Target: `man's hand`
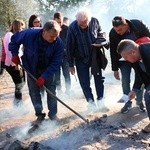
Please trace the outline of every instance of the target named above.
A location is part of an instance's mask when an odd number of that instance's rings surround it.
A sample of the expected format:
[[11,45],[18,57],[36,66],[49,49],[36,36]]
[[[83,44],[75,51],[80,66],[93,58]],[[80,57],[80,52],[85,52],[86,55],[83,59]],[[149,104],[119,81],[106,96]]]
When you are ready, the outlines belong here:
[[36,85],[40,87],[42,87],[44,85],[45,81],[46,80],[42,77],[39,77],[36,81]]
[[18,56],[12,56],[12,62],[17,65],[20,64],[20,60]]
[[114,77],[118,80],[120,80],[119,71],[114,71]]
[[69,67],[69,71],[73,76],[75,73],[75,67]]
[[130,91],[128,95],[129,99],[130,100],[131,100],[135,98],[136,94],[136,92],[135,91],[131,91],[131,93]]

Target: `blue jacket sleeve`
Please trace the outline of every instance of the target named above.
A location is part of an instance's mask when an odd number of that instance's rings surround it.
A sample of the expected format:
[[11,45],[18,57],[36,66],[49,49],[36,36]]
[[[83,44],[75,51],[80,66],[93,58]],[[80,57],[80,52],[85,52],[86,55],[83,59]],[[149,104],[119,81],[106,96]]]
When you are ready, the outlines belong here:
[[51,76],[54,75],[54,74],[58,69],[60,65],[62,62],[63,55],[64,51],[64,45],[61,39],[60,38],[55,42],[54,47],[54,52],[51,60],[48,66],[44,72],[43,72],[41,76],[45,78],[46,79],[48,79],[50,75]]

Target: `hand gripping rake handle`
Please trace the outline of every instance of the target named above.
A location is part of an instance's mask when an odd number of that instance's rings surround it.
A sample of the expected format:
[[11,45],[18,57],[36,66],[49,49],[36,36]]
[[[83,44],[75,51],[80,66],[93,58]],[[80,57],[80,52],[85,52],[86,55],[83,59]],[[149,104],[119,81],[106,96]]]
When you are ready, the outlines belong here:
[[[89,123],[89,121],[90,120],[86,119],[74,110],[62,101],[56,96],[48,89],[47,90],[46,86],[43,85],[44,88],[51,97],[58,101],[66,107],[76,115],[86,122],[87,123]],[[18,65],[20,65],[22,69],[24,69],[29,76],[34,80],[36,81],[37,79],[25,68],[20,64]]]

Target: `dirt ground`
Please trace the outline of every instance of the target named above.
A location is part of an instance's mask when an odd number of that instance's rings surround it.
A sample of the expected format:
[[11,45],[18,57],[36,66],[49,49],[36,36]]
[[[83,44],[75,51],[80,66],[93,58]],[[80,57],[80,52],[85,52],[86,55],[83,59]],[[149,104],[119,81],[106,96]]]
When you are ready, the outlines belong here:
[[[27,85],[26,84],[23,90],[23,104],[18,107],[13,107],[13,96],[14,86],[8,74],[5,72],[4,76],[0,76],[0,149],[6,150],[13,141],[18,140],[26,144],[30,144],[33,140],[47,146],[49,146],[56,150],[123,150],[146,150],[150,149],[150,134],[145,134],[140,131],[148,122],[147,114],[141,112],[140,113],[133,100],[133,108],[126,114],[121,114],[120,110],[124,104],[117,103],[117,101],[120,96],[120,83],[112,81],[111,74],[107,73],[108,80],[106,80],[105,85],[105,99],[100,103],[100,108],[92,109],[87,109],[87,104],[84,98],[78,82],[72,76],[72,92],[69,98],[64,92],[64,88],[62,93],[58,95],[61,100],[85,118],[89,120],[89,123],[87,123],[79,117],[62,105],[63,104],[58,103],[58,120],[56,121],[45,120],[42,124],[38,130],[31,135],[27,134],[27,132],[31,126],[31,122],[36,119],[34,113],[33,107],[31,103],[29,98]],[[47,112],[47,107],[45,98],[44,97],[43,102],[45,112]],[[108,107],[109,111],[103,110]]]

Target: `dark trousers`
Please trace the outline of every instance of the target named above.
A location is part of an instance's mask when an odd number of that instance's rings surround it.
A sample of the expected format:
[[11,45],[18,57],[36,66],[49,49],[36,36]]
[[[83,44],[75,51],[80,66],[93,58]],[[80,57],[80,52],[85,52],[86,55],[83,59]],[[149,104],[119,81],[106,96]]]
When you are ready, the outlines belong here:
[[144,94],[145,102],[148,115],[148,116],[150,120],[150,84],[146,89],[146,90]]
[[[76,65],[77,73],[79,80],[80,84],[84,94],[87,101],[91,100],[95,100],[94,99],[91,87],[90,86],[90,65],[86,64],[81,61],[76,61]],[[94,75],[95,89],[96,89],[97,99],[99,99],[103,98],[104,88],[104,77],[102,77],[102,73],[100,69],[99,75]]]
[[69,65],[66,57],[64,57],[62,61],[62,63],[60,67],[59,66],[59,70],[55,73],[56,84],[57,90],[61,90],[61,69],[62,67],[62,71],[65,81],[65,86],[66,90],[70,90],[71,86],[71,82],[69,70]]
[[[41,91],[40,93],[41,89],[41,88],[37,86],[35,80],[33,80],[28,74],[27,79],[27,81],[29,89],[29,94],[31,98],[31,100],[35,110],[35,115],[38,116],[42,114],[43,108],[42,102]],[[50,118],[55,116],[57,112],[57,100],[55,100],[48,92],[47,94],[47,103],[49,112],[48,115]],[[54,77],[51,77],[45,81],[45,85],[47,88],[48,89],[55,95],[56,95],[55,89],[56,91],[56,85],[54,79]]]
[[[121,64],[120,68],[122,79],[122,86],[123,94],[124,94],[128,95],[131,90],[130,87],[130,79],[132,66],[131,63],[130,63],[126,61],[122,61]],[[136,94],[136,102],[138,106],[142,101],[143,95],[143,89],[139,90]]]
[[15,85],[15,98],[21,100],[22,98],[22,89],[25,83],[25,73],[23,69],[22,68],[18,69],[15,68],[15,66],[6,66],[6,68],[5,66],[6,70],[10,75]]

